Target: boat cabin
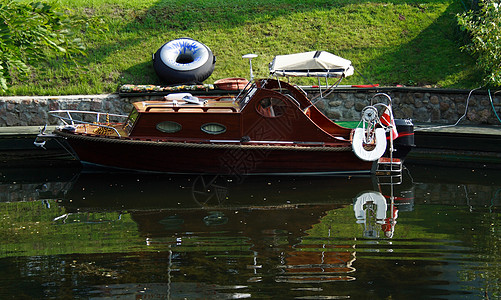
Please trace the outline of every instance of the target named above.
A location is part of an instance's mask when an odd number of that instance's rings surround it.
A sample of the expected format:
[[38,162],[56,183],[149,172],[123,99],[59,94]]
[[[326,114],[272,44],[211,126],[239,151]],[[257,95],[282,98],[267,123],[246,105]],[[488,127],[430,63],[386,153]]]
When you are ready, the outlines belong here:
[[157,138],[192,142],[197,141],[204,142],[217,140],[223,142],[279,142],[329,144],[349,141],[351,130],[340,126],[329,119],[318,110],[306,96],[303,91],[287,83],[273,79],[263,79],[257,81],[244,90],[236,97],[225,96],[221,97],[184,97],[178,100],[173,96],[167,96],[165,101],[150,101],[136,102],[124,126],[124,130],[130,138]]

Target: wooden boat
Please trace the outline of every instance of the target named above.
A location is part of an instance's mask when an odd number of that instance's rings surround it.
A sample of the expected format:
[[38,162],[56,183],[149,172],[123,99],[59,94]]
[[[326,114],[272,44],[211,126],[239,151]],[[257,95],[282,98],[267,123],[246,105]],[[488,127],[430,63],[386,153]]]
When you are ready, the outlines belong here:
[[[38,138],[55,137],[66,141],[72,151],[82,162],[117,168],[134,170],[179,173],[243,174],[302,174],[369,173],[373,165],[386,149],[386,139],[383,128],[376,128],[374,132],[378,133],[371,138],[369,149],[364,141],[363,148],[358,150],[370,155],[361,158],[354,150],[354,130],[340,126],[329,119],[317,109],[300,88],[276,79],[268,78],[252,82],[236,96],[195,96],[185,93],[168,94],[162,101],[144,101],[134,103],[132,111],[128,116],[91,112],[69,111],[54,111],[50,113],[63,121],[66,125],[55,130],[51,136],[43,133]],[[87,116],[87,121],[77,120],[75,115]],[[94,121],[88,119],[88,115],[94,115]],[[384,146],[377,145],[384,142]],[[378,135],[383,131],[383,136]]]

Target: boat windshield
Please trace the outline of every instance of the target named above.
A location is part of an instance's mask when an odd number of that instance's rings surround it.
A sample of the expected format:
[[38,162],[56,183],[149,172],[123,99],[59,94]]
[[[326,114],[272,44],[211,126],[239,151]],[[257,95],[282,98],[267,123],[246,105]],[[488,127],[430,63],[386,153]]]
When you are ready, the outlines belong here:
[[133,109],[129,115],[129,116],[125,124],[124,129],[129,135],[136,121],[139,114],[135,107],[133,107]]
[[255,93],[257,90],[256,84],[254,83],[247,88],[247,87],[235,98],[235,102],[239,104],[240,110],[242,110],[252,97]]

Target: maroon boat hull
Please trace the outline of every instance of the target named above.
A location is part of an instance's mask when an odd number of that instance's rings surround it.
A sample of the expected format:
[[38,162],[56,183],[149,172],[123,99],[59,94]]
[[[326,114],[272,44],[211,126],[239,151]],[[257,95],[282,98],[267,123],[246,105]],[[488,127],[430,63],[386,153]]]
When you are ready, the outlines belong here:
[[125,169],[174,173],[203,173],[236,175],[251,174],[278,174],[349,173],[369,173],[373,163],[362,161],[355,156],[350,147],[327,147],[283,146],[232,144],[213,144],[162,142],[106,137],[99,137],[90,135],[69,133],[58,131],[57,134],[66,140],[81,161],[104,166]]

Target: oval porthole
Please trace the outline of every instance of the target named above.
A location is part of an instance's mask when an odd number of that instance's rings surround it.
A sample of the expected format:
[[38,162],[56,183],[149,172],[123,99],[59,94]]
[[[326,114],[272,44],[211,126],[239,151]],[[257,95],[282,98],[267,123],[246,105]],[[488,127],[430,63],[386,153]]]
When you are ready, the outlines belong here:
[[158,130],[165,133],[174,133],[179,131],[183,128],[182,127],[179,123],[171,121],[163,121],[165,122],[158,123],[156,126],[157,130]]
[[201,130],[206,133],[211,134],[221,134],[225,132],[226,131],[226,127],[224,125],[216,123],[208,123],[201,126]]

